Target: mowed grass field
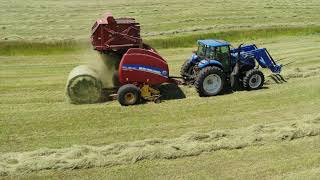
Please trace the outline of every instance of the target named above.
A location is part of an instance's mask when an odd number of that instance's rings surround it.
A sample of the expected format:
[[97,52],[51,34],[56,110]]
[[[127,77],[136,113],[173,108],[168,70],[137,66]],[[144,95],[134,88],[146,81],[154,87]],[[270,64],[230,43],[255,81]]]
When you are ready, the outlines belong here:
[[110,0],[106,1],[100,0],[70,0],[66,1],[62,0],[44,0],[40,1],[28,0],[16,0],[12,1],[8,0],[1,1],[0,15],[1,14],[0,24],[1,40],[19,40],[24,39],[38,41],[62,39],[87,40],[90,29],[96,19],[100,18],[105,12],[112,12],[116,17],[123,16],[136,18],[143,26],[142,36],[152,38],[162,36],[175,36],[181,34],[210,31],[244,29],[274,27],[299,27],[309,25],[320,25],[318,20],[320,17],[319,11],[320,3],[318,0],[310,0],[306,1],[298,0],[274,0],[270,1],[258,0],[253,1],[241,0],[236,1],[228,0],[202,0],[198,1],[188,0],[178,0],[174,1],[166,0],[157,0],[153,1],[145,0],[137,0],[133,1],[127,0]]
[[[21,50],[20,39],[28,40],[32,47],[30,52],[17,52],[10,41],[10,49],[13,54],[3,52],[0,56],[0,178],[20,179],[219,179],[317,179],[320,175],[320,132],[319,128],[320,106],[320,35],[318,30],[307,31],[308,27],[319,27],[319,1],[220,1],[152,1],[122,1],[40,1],[8,1],[0,5],[0,13],[4,18],[0,19],[2,45],[8,48],[8,41],[18,40],[17,49]],[[168,100],[158,104],[150,103],[129,107],[122,107],[115,101],[89,105],[71,105],[66,101],[65,88],[68,73],[76,66],[100,59],[85,43],[77,44],[48,45],[48,49],[32,42],[56,42],[62,39],[82,41],[88,38],[91,25],[106,10],[112,11],[115,15],[136,17],[142,26],[143,36],[151,42],[168,41],[177,35],[187,39],[194,34],[200,35],[204,33],[245,29],[246,31],[254,29],[301,27],[301,33],[274,33],[268,36],[257,36],[253,33],[251,38],[231,38],[232,44],[236,46],[241,43],[255,43],[260,47],[266,47],[275,59],[280,59],[283,64],[295,62],[285,67],[282,74],[287,82],[277,83],[269,76],[271,72],[265,71],[267,83],[263,89],[255,91],[244,91],[208,98],[199,98],[193,86],[180,86],[187,98],[176,100]],[[179,75],[180,66],[194,49],[191,44],[187,47],[183,46],[174,48],[158,49],[160,54],[167,59],[172,75]],[[96,159],[102,152],[91,147],[121,147],[111,152],[115,155],[115,162],[107,164]],[[206,141],[201,138],[185,142],[181,140],[193,133],[208,133],[217,132],[226,134],[211,141]],[[144,148],[152,148],[153,144],[145,144],[149,138],[159,141],[159,153]],[[261,135],[258,143],[251,141],[249,136]],[[66,153],[65,162],[55,161],[62,153]],[[261,126],[273,127],[269,130],[251,131]],[[217,149],[204,148],[211,143],[216,143]],[[63,163],[67,164],[72,161],[74,166],[63,168]],[[305,123],[315,122],[304,130]],[[174,151],[166,149],[168,145],[173,147]],[[132,153],[134,158],[123,156]],[[293,128],[300,123],[304,126]],[[4,9],[12,9],[8,14]],[[182,154],[174,154],[181,149]],[[131,152],[131,147],[138,148]],[[7,173],[6,169],[14,170]]]
[[[295,61],[295,63],[286,67],[283,74],[287,79],[288,83],[276,84],[268,77],[269,83],[265,89],[250,92],[244,91],[215,97],[205,98],[199,98],[193,87],[181,87],[186,95],[185,99],[165,101],[160,104],[149,103],[131,107],[121,107],[117,101],[91,105],[72,105],[67,102],[65,96],[65,84],[68,73],[73,67],[85,62],[89,59],[95,57],[95,53],[89,50],[82,52],[48,56],[8,57],[1,57],[1,141],[0,148],[2,153],[32,151],[45,148],[67,148],[76,145],[83,145],[104,146],[108,144],[156,138],[165,139],[172,139],[191,132],[207,132],[213,130],[227,131],[229,129],[239,129],[257,125],[269,124],[281,122],[289,125],[295,122],[313,120],[319,118],[320,99],[319,54],[320,37],[316,36],[307,36],[303,37],[284,37],[272,40],[268,39],[263,39],[255,41],[260,45],[268,48],[274,57],[285,58],[284,62]],[[278,142],[272,141],[262,146],[251,146],[244,148],[205,153],[199,156],[180,158],[174,160],[156,159],[118,166],[104,167],[85,170],[60,170],[29,173],[24,177],[35,178],[47,178],[51,177],[64,178],[159,178],[210,178],[214,177],[225,178],[252,178],[312,177],[316,178],[319,174],[319,136],[314,136],[291,141]],[[167,58],[173,74],[177,74],[181,62],[192,49],[176,49],[160,50],[161,54]]]

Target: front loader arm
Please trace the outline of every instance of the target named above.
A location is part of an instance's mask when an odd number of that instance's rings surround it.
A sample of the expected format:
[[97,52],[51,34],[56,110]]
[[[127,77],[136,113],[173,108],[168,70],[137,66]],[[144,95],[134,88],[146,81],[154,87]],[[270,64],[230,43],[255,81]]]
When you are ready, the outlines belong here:
[[240,51],[241,53],[249,55],[254,57],[258,63],[262,68],[266,68],[270,69],[273,73],[280,73],[282,69],[282,65],[278,65],[274,60],[267,50],[268,49],[262,48],[256,48],[258,47],[254,44],[249,44],[251,45],[244,45],[240,47],[231,49],[230,52],[230,53],[234,54],[239,52]]
[[270,69],[273,73],[280,73],[282,69],[282,65],[281,64],[277,64],[267,50],[268,49],[263,48],[259,48],[251,51],[246,52],[254,56],[258,63],[262,68],[266,68]]

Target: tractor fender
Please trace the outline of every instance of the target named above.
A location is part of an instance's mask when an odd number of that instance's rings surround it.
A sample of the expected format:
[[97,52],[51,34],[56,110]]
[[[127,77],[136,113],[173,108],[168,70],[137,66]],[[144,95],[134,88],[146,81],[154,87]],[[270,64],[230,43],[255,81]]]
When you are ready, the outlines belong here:
[[190,56],[189,62],[192,62],[194,64],[198,63],[199,59],[199,55],[198,57],[196,54],[192,54],[191,58]]
[[215,60],[203,60],[198,64],[198,68],[201,69],[202,69],[208,66],[215,66],[220,68],[223,69],[223,67],[221,63],[219,61]]

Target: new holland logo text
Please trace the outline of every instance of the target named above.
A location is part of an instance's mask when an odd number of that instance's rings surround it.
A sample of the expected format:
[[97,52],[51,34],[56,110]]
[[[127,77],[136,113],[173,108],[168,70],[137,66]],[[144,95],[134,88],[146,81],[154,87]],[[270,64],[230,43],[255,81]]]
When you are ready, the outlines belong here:
[[122,68],[124,70],[135,70],[148,72],[162,76],[166,77],[168,76],[168,72],[164,70],[162,70],[158,68],[148,66],[134,65],[123,65]]

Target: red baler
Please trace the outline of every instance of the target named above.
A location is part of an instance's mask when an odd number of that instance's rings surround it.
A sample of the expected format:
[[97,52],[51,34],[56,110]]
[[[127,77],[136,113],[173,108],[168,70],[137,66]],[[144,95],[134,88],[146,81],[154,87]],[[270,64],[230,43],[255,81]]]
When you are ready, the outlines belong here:
[[[109,57],[110,56],[119,58],[118,62],[114,63],[115,65],[114,85],[117,89],[118,100],[121,105],[132,105],[138,103],[140,99],[149,100],[159,102],[160,91],[155,87],[164,83],[177,83],[178,81],[174,80],[169,77],[169,70],[167,62],[152,48],[143,42],[140,36],[140,25],[132,18],[121,18],[115,19],[111,14],[107,14],[101,19],[97,20],[92,29],[91,40],[94,50],[98,51],[105,56]],[[73,88],[68,88],[68,94],[74,95]],[[102,93],[104,91],[96,88],[94,92]],[[97,97],[96,99],[89,102],[99,101],[102,99]],[[90,94],[87,87],[86,93],[90,96]],[[82,83],[73,86],[79,87]],[[97,84],[96,79],[94,83],[90,84]],[[117,60],[109,60],[113,62]],[[83,80],[79,80],[79,82],[83,82]],[[102,84],[102,88],[105,88]],[[72,79],[73,77],[68,78]]]

